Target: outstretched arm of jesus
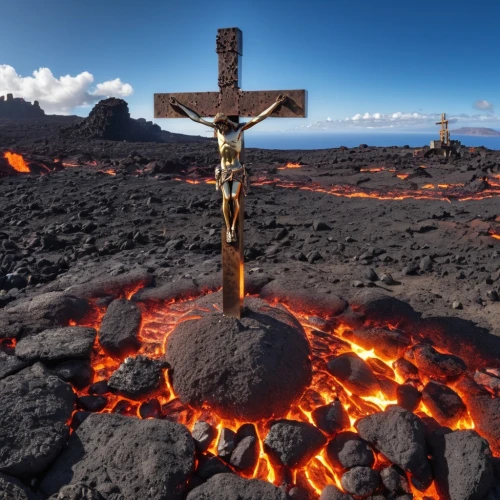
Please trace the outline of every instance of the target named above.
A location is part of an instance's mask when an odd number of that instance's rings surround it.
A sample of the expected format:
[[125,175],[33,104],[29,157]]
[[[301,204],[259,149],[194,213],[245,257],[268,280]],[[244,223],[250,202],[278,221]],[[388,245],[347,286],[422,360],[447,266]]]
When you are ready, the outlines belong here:
[[262,121],[271,115],[274,110],[281,104],[286,101],[287,97],[281,93],[272,105],[260,114],[249,121],[242,126],[241,130],[246,130],[252,127],[258,123]]
[[210,127],[215,129],[215,125],[211,122],[205,120],[199,116],[196,112],[180,103],[175,97],[171,96],[169,99],[169,103],[182,109],[190,119],[196,122]]

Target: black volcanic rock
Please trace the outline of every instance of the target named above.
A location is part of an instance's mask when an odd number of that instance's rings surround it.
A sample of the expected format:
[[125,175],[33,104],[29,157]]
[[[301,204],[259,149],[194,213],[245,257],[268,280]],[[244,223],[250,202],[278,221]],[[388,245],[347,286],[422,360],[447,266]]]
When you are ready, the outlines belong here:
[[111,376],[108,382],[109,388],[118,393],[130,398],[135,398],[143,396],[151,392],[160,387],[162,371],[165,367],[165,363],[161,361],[148,358],[148,357],[140,355],[140,356],[126,358],[120,366]]
[[353,352],[348,352],[331,359],[327,364],[327,370],[349,390],[360,396],[369,396],[376,394],[380,391],[380,384],[369,365],[361,358]]
[[326,450],[326,454],[328,461],[333,469],[338,472],[357,466],[364,466],[371,467],[374,463],[375,459],[373,451],[366,441],[360,438],[359,434],[349,431],[338,433],[329,443]]
[[364,348],[368,350],[374,349],[374,351],[377,355],[387,359],[392,359],[401,357],[406,349],[410,344],[410,340],[403,333],[398,330],[392,330],[381,328],[376,328],[364,328],[352,330],[346,330],[342,336],[354,342]]
[[386,410],[363,418],[357,421],[355,426],[361,437],[367,441],[395,464],[412,474],[415,487],[420,490],[426,490],[432,481],[431,468],[427,457],[428,453],[425,438],[425,427],[423,423],[416,415],[397,406],[389,406]]
[[38,333],[47,329],[63,326],[67,326],[70,320],[78,321],[83,318],[89,309],[89,305],[87,301],[70,295],[57,292],[51,292],[38,295],[30,299],[19,302],[0,310],[0,338],[16,337],[21,333],[25,334]]
[[39,102],[35,100],[32,104],[19,97],[14,99],[13,94],[7,94],[6,97],[0,95],[0,118],[5,118],[15,120],[19,119],[38,118],[42,118],[45,116],[45,112],[40,107]]
[[121,357],[137,350],[140,346],[137,336],[140,328],[142,314],[136,304],[125,299],[117,299],[110,304],[103,318],[99,331],[99,342],[106,351],[114,356]]
[[162,138],[161,129],[158,125],[141,120],[137,120],[130,118],[127,102],[121,99],[113,98],[108,98],[97,103],[92,110],[87,118],[78,123],[67,128],[62,131],[65,136],[80,136],[95,139],[104,139],[116,141],[121,141],[125,140],[135,142],[161,142]]
[[340,401],[334,401],[328,405],[316,407],[311,413],[311,416],[316,426],[326,434],[331,435],[346,429],[350,427],[350,420],[347,412]]
[[341,491],[334,485],[327,485],[322,491],[319,500],[353,500],[352,496]]
[[207,422],[201,420],[196,422],[191,432],[197,451],[204,452],[208,449],[213,441],[217,435],[217,430]]
[[56,374],[63,380],[71,383],[77,389],[82,389],[91,383],[93,374],[94,372],[91,366],[90,360],[69,360],[61,363],[54,367]]
[[38,363],[0,381],[0,462],[0,472],[16,476],[34,475],[46,468],[58,455],[62,449],[69,434],[68,422],[74,409],[75,397],[70,385],[62,381],[57,377],[49,374],[43,365]]
[[46,362],[60,361],[70,359],[82,359],[89,358],[97,333],[94,328],[73,326],[69,327],[47,330],[35,335],[21,339],[17,344],[15,349],[16,355],[20,358],[31,362],[40,360]]
[[7,353],[0,350],[0,379],[4,378],[17,372],[24,368],[28,365],[28,362],[16,356],[12,353]]
[[409,487],[408,481],[403,471],[396,466],[392,465],[385,468],[380,471],[380,477],[383,484],[388,491],[393,494],[398,495],[403,495],[411,492],[410,485]]
[[440,381],[455,380],[464,374],[467,367],[463,360],[457,356],[441,353],[428,344],[417,344],[404,354],[406,358],[414,364],[421,371],[430,377]]
[[487,439],[492,450],[496,454],[500,454],[500,398],[495,398],[483,388],[479,386],[472,380],[465,378],[458,383],[457,387],[466,405],[471,417],[475,424],[475,428],[483,437]]
[[0,473],[0,498],[4,500],[40,500],[40,497],[34,494],[33,492],[17,479]]
[[71,436],[68,445],[49,470],[42,481],[41,488],[48,495],[54,494],[66,485],[82,482],[94,485],[99,492],[109,491],[112,487],[116,493],[121,493],[123,500],[136,500],[140,498],[168,498],[174,500],[179,500],[184,497],[187,480],[193,470],[194,460],[194,444],[189,432],[183,425],[163,420],[155,419],[141,420],[114,414],[90,414]]
[[273,424],[264,441],[264,449],[273,461],[287,467],[300,467],[305,465],[326,443],[326,439],[322,433],[315,427],[309,423],[290,420],[281,420]]
[[378,487],[380,479],[379,477],[379,473],[369,467],[354,467],[342,475],[341,482],[342,486],[345,491],[355,496],[368,496]]
[[431,441],[432,461],[437,491],[442,499],[449,500],[479,500],[485,497],[491,488],[494,480],[493,474],[492,455],[486,440],[480,437],[474,430],[461,430],[447,433],[435,432]]
[[96,489],[92,488],[84,483],[76,483],[78,484],[64,486],[58,493],[51,496],[48,500],[104,500],[104,497]]
[[258,443],[257,437],[253,436],[246,436],[240,440],[231,455],[229,463],[238,469],[244,470],[249,469],[253,469],[257,463],[259,454]]
[[422,400],[425,405],[430,411],[432,415],[441,425],[454,428],[467,409],[458,394],[449,387],[443,384],[431,380],[424,388],[422,392]]
[[221,416],[228,418],[240,417],[248,422],[285,414],[291,403],[299,398],[311,379],[311,367],[309,359],[309,347],[303,329],[296,319],[283,309],[270,306],[260,299],[246,299],[245,313],[241,319],[221,316],[219,312],[200,312],[201,318],[180,322],[167,339],[166,358],[171,368],[169,373],[175,392],[183,402],[195,407],[207,404]]
[[245,479],[234,474],[217,474],[211,478],[205,483],[192,490],[188,495],[186,500],[266,500],[289,500],[288,495],[281,489],[266,481],[255,479]]

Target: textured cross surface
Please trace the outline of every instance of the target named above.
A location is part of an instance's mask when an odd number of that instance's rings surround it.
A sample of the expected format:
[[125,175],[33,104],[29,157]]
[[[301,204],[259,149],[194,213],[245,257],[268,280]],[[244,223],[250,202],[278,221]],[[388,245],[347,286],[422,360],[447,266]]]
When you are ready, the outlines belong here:
[[[213,117],[220,111],[237,124],[240,117],[254,117],[276,100],[279,94],[284,94],[287,98],[286,105],[280,106],[272,113],[271,117],[282,117],[297,118],[306,116],[307,94],[305,90],[247,91],[240,90],[242,47],[242,32],[237,28],[218,29],[216,40],[216,51],[218,55],[218,75],[219,92],[158,93],[154,95],[154,118],[183,118],[187,117],[178,108],[171,105],[169,98],[173,97],[198,113],[202,117]],[[244,293],[244,255],[243,240],[244,218],[243,195],[240,194],[240,211],[237,230],[238,234],[237,244],[227,243],[224,228],[222,234],[223,301],[223,312],[225,316],[241,317]],[[242,146],[240,161],[244,163],[244,150]]]

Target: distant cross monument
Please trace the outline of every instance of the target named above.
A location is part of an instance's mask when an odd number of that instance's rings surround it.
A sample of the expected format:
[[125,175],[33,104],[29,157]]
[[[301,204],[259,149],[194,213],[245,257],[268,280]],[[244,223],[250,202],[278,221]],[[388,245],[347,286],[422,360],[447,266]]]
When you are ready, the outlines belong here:
[[[216,188],[222,191],[225,225],[222,231],[223,305],[223,315],[240,318],[243,306],[244,290],[244,252],[243,241],[244,215],[243,192],[245,191],[246,175],[244,164],[244,145],[243,132],[269,116],[278,117],[306,117],[307,94],[305,90],[267,91],[244,91],[240,89],[242,46],[242,32],[237,28],[218,29],[216,40],[216,51],[218,55],[219,78],[218,76],[219,92],[162,93],[154,95],[154,118],[188,118],[215,129],[217,135],[221,157],[221,165],[216,170]],[[239,124],[239,117],[255,117],[248,122]],[[215,117],[212,123],[201,117]]]

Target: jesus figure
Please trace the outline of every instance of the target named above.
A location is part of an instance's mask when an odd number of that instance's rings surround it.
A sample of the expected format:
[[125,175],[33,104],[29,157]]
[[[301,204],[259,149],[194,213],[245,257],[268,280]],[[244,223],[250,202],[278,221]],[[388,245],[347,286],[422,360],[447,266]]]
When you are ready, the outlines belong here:
[[237,241],[236,226],[240,209],[239,198],[242,187],[245,195],[246,177],[245,166],[240,163],[240,155],[242,147],[243,132],[270,116],[277,107],[286,101],[287,97],[281,93],[274,103],[261,113],[245,123],[238,124],[232,121],[222,113],[217,113],[212,123],[201,118],[195,111],[180,103],[174,96],[169,98],[170,105],[179,107],[192,120],[215,129],[217,134],[221,163],[215,172],[216,190],[221,189],[223,198],[222,209],[226,226],[226,241],[231,244]]

